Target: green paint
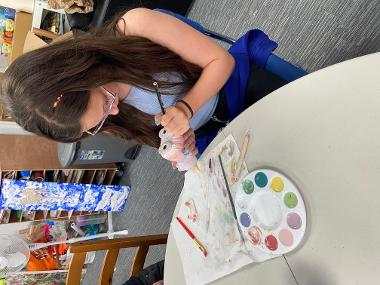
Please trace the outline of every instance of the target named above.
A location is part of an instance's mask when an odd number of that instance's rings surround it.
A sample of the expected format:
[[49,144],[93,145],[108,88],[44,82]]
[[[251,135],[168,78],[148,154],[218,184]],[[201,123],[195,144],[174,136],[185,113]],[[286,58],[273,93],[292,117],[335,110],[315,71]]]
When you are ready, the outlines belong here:
[[255,176],[255,182],[257,186],[262,188],[266,186],[268,182],[268,179],[266,175],[262,172],[258,172]]
[[289,192],[285,194],[284,198],[284,202],[285,204],[288,208],[292,208],[296,207],[298,203],[298,199],[296,195],[293,192]]
[[254,183],[249,179],[245,179],[242,183],[242,185],[243,189],[246,194],[251,194],[254,190]]

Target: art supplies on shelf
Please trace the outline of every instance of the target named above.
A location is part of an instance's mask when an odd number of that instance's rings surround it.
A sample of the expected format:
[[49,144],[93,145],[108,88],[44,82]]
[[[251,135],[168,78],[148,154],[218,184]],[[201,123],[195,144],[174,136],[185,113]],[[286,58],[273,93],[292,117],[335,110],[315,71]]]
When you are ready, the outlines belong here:
[[[301,241],[305,231],[306,223],[306,213],[301,194],[295,184],[281,172],[265,168],[249,172],[240,154],[239,147],[230,134],[226,139],[198,161],[197,168],[193,168],[185,174],[185,181],[181,199],[181,204],[177,215],[187,227],[201,242],[208,254],[204,256],[178,222],[173,220],[172,229],[181,258],[187,284],[206,284],[233,272],[246,265],[276,257],[295,249]],[[242,145],[242,151],[250,152],[249,137]],[[240,176],[233,177],[239,173],[236,168],[240,168]]]
[[81,226],[85,226],[93,224],[101,224],[106,222],[107,216],[103,214],[94,214],[90,216],[77,216],[75,219],[75,221],[76,225]]
[[90,236],[86,236],[75,238],[74,238],[67,240],[52,242],[41,243],[37,243],[29,244],[29,249],[33,251],[36,250],[47,247],[55,245],[64,244],[69,244],[88,240],[106,237],[110,237],[112,235],[128,235],[128,230],[122,230],[124,231],[119,231],[111,233],[107,233],[95,234]]
[[[81,241],[89,240],[117,235],[127,235],[129,231],[125,230],[116,232],[110,232],[107,220],[103,218],[104,223],[94,225],[90,224],[82,226],[75,225],[75,222],[66,220],[48,220],[41,222],[34,222],[27,228],[18,231],[17,236],[23,239],[27,244],[30,253],[30,257],[25,268],[17,274],[28,274],[34,271],[59,270],[67,270],[71,260],[72,256],[68,250],[68,244]],[[91,263],[94,256],[89,255],[86,259],[86,264]],[[81,231],[84,235],[78,235],[77,231]],[[102,217],[108,217],[104,213]]]

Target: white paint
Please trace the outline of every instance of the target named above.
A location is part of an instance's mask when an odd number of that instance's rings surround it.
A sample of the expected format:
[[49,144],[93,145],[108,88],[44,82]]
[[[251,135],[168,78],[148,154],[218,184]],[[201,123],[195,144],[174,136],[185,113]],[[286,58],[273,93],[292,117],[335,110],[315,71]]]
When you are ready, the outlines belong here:
[[276,228],[280,224],[282,217],[282,210],[281,205],[279,200],[276,196],[269,192],[259,192],[254,198],[254,215],[257,220],[261,226],[267,229]]

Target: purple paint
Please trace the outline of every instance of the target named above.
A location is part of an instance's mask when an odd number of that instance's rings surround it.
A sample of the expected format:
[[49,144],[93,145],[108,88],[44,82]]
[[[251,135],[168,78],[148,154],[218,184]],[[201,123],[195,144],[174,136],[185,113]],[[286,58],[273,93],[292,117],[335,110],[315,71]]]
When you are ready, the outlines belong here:
[[290,228],[295,229],[299,229],[301,227],[302,223],[301,217],[296,213],[292,212],[287,215],[287,224],[288,224]]
[[241,224],[245,227],[249,227],[251,223],[251,219],[249,215],[247,213],[243,212],[240,216],[240,220]]

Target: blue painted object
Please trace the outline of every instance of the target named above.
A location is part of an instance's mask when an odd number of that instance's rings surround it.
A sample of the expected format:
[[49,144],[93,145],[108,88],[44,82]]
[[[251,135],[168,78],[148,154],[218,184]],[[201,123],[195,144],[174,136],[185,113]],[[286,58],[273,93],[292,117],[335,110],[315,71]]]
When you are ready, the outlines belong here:
[[125,205],[131,189],[129,186],[109,185],[78,184],[70,183],[43,182],[19,180],[3,179],[0,197],[0,209],[21,210],[27,211],[32,210],[64,210],[68,211],[72,210],[89,211],[122,211]]
[[29,179],[31,175],[31,171],[29,170],[22,170],[21,172],[20,170],[21,178],[24,179]]

